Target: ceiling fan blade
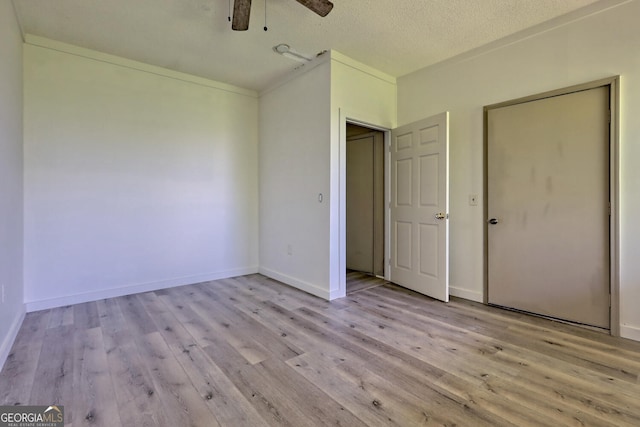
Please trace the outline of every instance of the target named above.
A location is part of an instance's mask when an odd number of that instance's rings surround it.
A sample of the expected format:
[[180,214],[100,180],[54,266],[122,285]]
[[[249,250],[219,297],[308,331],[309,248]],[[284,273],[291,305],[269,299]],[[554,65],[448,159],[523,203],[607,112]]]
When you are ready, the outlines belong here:
[[333,6],[333,2],[326,0],[295,0],[299,3],[303,5],[320,16],[324,17],[332,10]]
[[238,31],[246,31],[249,26],[251,4],[251,0],[235,0],[234,3],[233,16],[232,25],[232,29]]

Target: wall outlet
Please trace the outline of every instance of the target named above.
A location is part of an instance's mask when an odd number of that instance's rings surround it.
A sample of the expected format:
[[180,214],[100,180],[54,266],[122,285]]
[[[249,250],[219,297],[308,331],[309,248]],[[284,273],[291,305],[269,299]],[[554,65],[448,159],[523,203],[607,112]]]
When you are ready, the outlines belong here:
[[477,206],[478,204],[478,195],[474,194],[470,194],[472,195],[469,195],[469,205],[472,206]]
[[288,255],[292,255],[293,251],[292,246],[293,245],[289,244],[287,246],[287,253]]

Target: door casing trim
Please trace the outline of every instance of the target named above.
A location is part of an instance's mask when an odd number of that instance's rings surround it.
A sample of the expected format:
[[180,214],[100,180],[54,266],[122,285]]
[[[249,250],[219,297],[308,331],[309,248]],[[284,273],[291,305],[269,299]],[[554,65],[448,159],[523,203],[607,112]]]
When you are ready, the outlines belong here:
[[619,244],[620,240],[619,227],[620,222],[619,213],[619,130],[620,108],[620,75],[528,96],[490,105],[483,107],[483,198],[484,202],[483,217],[483,243],[484,247],[483,272],[483,303],[488,304],[488,218],[488,205],[487,201],[488,189],[488,112],[493,109],[539,100],[602,87],[609,87],[610,96],[609,101],[610,118],[609,133],[609,169],[610,221],[609,229],[610,247],[610,334],[614,336],[620,336],[620,303],[619,280],[620,265],[619,260]]
[[385,258],[384,262],[385,270],[384,280],[389,280],[390,237],[389,218],[390,188],[390,162],[389,157],[391,129],[395,127],[394,123],[384,121],[376,117],[372,117],[360,111],[354,111],[339,107],[338,112],[339,128],[338,181],[338,209],[339,225],[337,247],[338,256],[337,261],[338,292],[338,298],[346,296],[346,129],[347,123],[356,125],[382,132],[384,137],[384,169],[385,179],[384,190],[385,216],[384,220]]

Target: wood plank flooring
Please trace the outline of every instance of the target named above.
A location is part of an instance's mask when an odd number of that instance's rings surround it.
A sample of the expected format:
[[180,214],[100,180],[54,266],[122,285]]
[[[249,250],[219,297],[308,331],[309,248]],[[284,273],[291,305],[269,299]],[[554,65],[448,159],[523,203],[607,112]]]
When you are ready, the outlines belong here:
[[385,284],[387,282],[374,276],[360,272],[352,270],[347,270],[346,279],[347,290],[347,295],[352,295],[353,293],[368,289]]
[[614,338],[602,333],[456,299],[446,305],[380,280],[349,273],[349,296],[330,303],[257,274],[28,313],[0,377],[0,405],[64,404],[67,426],[370,426],[640,426],[640,343]]

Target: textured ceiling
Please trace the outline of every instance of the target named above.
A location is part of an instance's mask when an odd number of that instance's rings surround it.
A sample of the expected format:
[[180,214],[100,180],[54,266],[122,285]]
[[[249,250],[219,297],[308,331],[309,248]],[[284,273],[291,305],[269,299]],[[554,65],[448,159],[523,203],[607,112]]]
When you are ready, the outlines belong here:
[[263,31],[265,19],[265,0],[253,0],[249,32],[232,32],[228,20],[230,0],[13,0],[24,32],[251,89],[260,90],[300,64],[272,52],[272,47],[280,43],[286,43],[299,52],[313,56],[320,51],[334,49],[352,58],[393,76],[398,77],[591,4],[608,2],[601,0],[334,0],[334,10],[325,18],[319,17],[293,0],[266,0],[268,32]]

